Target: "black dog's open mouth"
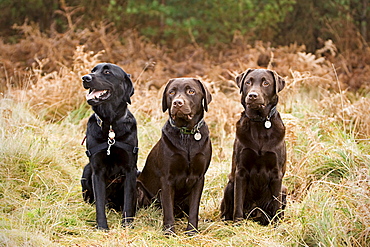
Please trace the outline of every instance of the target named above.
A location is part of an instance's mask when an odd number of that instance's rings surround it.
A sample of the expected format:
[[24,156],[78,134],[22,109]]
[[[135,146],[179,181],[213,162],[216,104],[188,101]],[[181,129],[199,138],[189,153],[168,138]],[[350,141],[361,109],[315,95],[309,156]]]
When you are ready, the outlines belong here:
[[110,96],[111,94],[109,90],[103,90],[91,89],[91,87],[87,95],[86,96],[87,101],[91,100],[98,101],[102,101],[107,100]]

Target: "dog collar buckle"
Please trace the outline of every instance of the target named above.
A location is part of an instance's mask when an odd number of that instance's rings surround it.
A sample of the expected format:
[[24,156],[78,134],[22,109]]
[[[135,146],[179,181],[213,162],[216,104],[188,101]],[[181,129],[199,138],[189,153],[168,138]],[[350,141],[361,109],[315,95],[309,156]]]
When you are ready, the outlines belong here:
[[95,115],[96,120],[99,127],[102,128],[103,122],[103,121],[95,112],[94,116]]

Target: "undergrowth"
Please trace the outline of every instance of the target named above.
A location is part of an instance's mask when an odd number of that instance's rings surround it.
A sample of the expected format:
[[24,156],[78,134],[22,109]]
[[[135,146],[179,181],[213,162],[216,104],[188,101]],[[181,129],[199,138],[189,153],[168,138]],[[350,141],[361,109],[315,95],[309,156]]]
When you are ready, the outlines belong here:
[[[370,98],[367,90],[352,92],[340,86],[333,67],[325,60],[303,52],[296,46],[278,48],[275,52],[276,69],[286,77],[286,87],[281,93],[278,107],[287,128],[286,138],[288,158],[284,183],[288,188],[289,194],[285,217],[278,225],[262,226],[250,221],[243,221],[236,224],[221,221],[219,208],[230,167],[235,125],[241,111],[240,96],[233,79],[236,74],[249,67],[255,67],[259,53],[250,53],[248,59],[239,58],[237,66],[226,60],[218,65],[201,56],[203,51],[195,50],[192,58],[202,62],[202,73],[192,73],[205,83],[212,93],[213,98],[205,119],[210,127],[213,149],[211,165],[207,173],[200,208],[199,234],[189,237],[183,234],[187,219],[176,220],[178,235],[166,238],[162,232],[162,211],[154,207],[138,210],[133,229],[125,229],[120,226],[120,212],[108,210],[108,220],[111,230],[107,232],[95,230],[95,208],[82,201],[80,179],[82,169],[88,160],[84,155],[85,147],[81,145],[86,127],[86,118],[92,113],[84,98],[85,93],[80,78],[99,62],[104,61],[104,51],[90,52],[83,46],[76,46],[71,64],[62,64],[58,70],[45,71],[47,60],[40,60],[31,67],[29,81],[19,83],[19,87],[8,87],[0,99],[0,245],[7,246],[239,246],[370,246],[370,174],[369,170],[370,158],[370,111]],[[161,86],[170,78],[178,74],[163,72],[173,65],[164,55],[162,60],[157,60],[154,65],[150,57],[143,59],[144,67],[120,64],[131,75],[136,86],[130,109],[137,119],[140,150],[138,164],[139,170],[143,167],[147,154],[160,137],[161,129],[169,114],[161,112]],[[146,44],[129,42],[129,47],[135,46],[145,48]],[[295,64],[287,69],[287,64]],[[258,48],[249,48],[252,52]]]

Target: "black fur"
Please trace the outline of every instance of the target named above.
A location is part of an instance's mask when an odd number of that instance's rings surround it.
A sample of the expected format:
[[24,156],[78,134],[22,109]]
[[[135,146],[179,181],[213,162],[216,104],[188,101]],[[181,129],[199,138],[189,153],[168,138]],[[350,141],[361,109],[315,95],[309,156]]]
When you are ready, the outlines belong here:
[[[92,107],[95,113],[91,116],[88,122],[86,134],[86,145],[88,150],[92,150],[100,145],[103,147],[96,152],[91,153],[89,158],[90,162],[85,166],[81,181],[84,200],[90,203],[95,203],[96,207],[96,214],[97,228],[107,230],[108,226],[105,211],[105,206],[107,205],[117,210],[122,210],[123,218],[122,223],[124,226],[128,225],[132,222],[135,215],[137,198],[136,194],[137,154],[134,150],[138,145],[136,120],[132,114],[128,109],[128,104],[131,104],[130,98],[134,92],[133,84],[129,76],[117,65],[106,63],[101,63],[94,67],[91,73],[82,77],[84,89],[90,89],[87,97],[87,101]],[[110,148],[110,156],[107,152],[109,131],[114,131],[115,137],[113,138],[115,142]],[[121,148],[126,145],[129,148]]]

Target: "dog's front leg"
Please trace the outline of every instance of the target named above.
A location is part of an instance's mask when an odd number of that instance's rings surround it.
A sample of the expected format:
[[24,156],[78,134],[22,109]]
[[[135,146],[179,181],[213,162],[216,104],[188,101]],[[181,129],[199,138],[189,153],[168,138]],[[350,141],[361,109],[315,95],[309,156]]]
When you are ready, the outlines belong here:
[[235,175],[234,192],[234,205],[233,220],[235,221],[239,221],[243,219],[244,217],[244,203],[247,186],[246,176],[246,172],[244,168],[239,168],[237,167]]
[[136,169],[129,170],[131,171],[126,172],[126,176],[124,184],[124,203],[122,215],[123,219],[122,218],[122,223],[123,227],[130,226],[134,219],[136,208],[136,201],[137,197],[136,186]]
[[271,181],[271,190],[273,198],[272,199],[272,207],[271,212],[268,212],[275,222],[277,222],[279,218],[276,214],[278,211],[282,209],[282,179],[280,178],[276,178]]
[[187,235],[191,235],[198,232],[198,222],[199,208],[201,196],[203,190],[204,184],[204,176],[197,181],[197,182],[193,188],[189,196],[189,213],[188,224],[186,229]]
[[164,231],[166,235],[174,234],[175,233],[175,229],[174,225],[175,221],[174,216],[174,190],[171,184],[169,184],[171,183],[164,181],[169,179],[167,179],[160,179],[162,180],[161,193],[161,201],[163,212],[163,218],[164,216],[163,225]]
[[106,184],[105,180],[103,176],[104,172],[99,170],[98,174],[95,170],[92,175],[93,188],[95,200],[96,210],[96,216],[97,228],[103,230],[108,230],[107,220],[105,211],[106,195]]

